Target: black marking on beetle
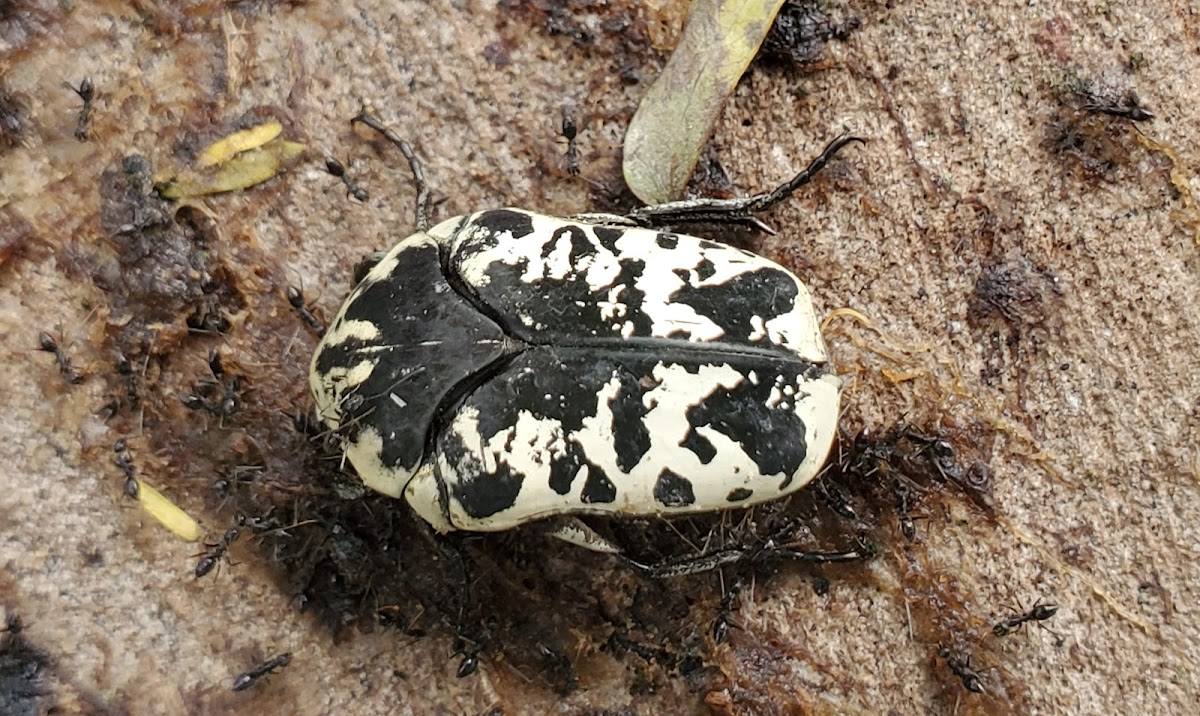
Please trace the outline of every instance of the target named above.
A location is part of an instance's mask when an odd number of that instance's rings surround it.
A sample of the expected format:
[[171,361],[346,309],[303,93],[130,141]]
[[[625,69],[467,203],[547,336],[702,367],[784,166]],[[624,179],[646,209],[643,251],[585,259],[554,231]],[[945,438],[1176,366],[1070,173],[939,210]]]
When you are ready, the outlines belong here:
[[623,322],[632,324],[632,336],[652,336],[652,321],[643,308],[646,301],[646,293],[637,286],[638,280],[645,272],[645,261],[633,259],[626,259],[621,262],[619,273],[613,282],[613,286],[620,285],[625,287],[619,299],[625,308],[625,314]]
[[349,338],[337,344],[323,343],[315,363],[316,370],[325,375],[338,368],[347,369],[366,361],[372,363],[372,374],[352,391],[362,398],[356,408],[344,403],[339,412],[340,424],[352,423],[370,414],[374,426],[389,426],[383,437],[382,463],[387,467],[413,469],[420,465],[437,415],[459,384],[504,357],[502,330],[454,291],[443,277],[438,247],[432,242],[401,251],[395,269],[385,279],[360,285],[329,332],[334,335],[346,323],[358,321],[370,323],[378,330],[378,336],[368,340]]
[[494,470],[488,470],[478,461],[475,447],[466,445],[454,431],[443,431],[436,442],[438,451],[450,464],[455,466],[458,479],[452,481],[439,474],[439,480],[444,484],[449,483],[449,493],[470,517],[477,519],[489,517],[514,505],[520,492],[525,476],[514,471],[505,463],[498,463]]
[[687,283],[672,295],[672,301],[690,306],[700,315],[711,319],[726,331],[725,340],[735,340],[739,342],[750,342],[755,329],[751,320],[757,318],[765,322],[794,310],[798,289],[790,276],[778,270],[758,270],[744,273],[719,284],[694,287]]
[[690,481],[668,469],[664,469],[660,474],[654,487],[653,494],[657,501],[668,507],[677,507],[690,505],[695,502],[693,487]]
[[753,495],[753,490],[746,488],[735,488],[730,491],[726,497],[727,502],[740,502],[748,499]]
[[[538,419],[553,419],[566,440],[565,451],[554,455],[550,463],[550,487],[559,494],[570,494],[581,468],[586,467],[589,474],[583,491],[591,502],[612,502],[615,498],[615,488],[601,467],[588,460],[583,448],[569,438],[584,428],[584,421],[595,414],[597,392],[617,375],[630,373],[627,369],[609,360],[596,360],[594,354],[574,356],[546,347],[533,347],[518,355],[499,373],[470,393],[459,410],[469,406],[477,411],[479,436],[487,442],[514,427],[522,411]],[[441,452],[460,477],[460,483],[451,488],[452,496],[462,501],[465,512],[478,518],[512,506],[519,491],[519,483],[499,488],[494,494],[485,484],[492,478],[471,476],[483,473],[483,466],[469,464],[477,461],[472,452],[458,448],[462,441],[456,436],[444,444],[453,449],[452,454]],[[502,495],[511,495],[511,503],[497,507]],[[496,470],[509,471],[502,455]],[[625,385],[636,387],[638,383],[631,378]]]
[[619,392],[609,400],[609,406],[612,411],[612,439],[616,452],[616,464],[624,472],[629,473],[642,459],[651,447],[651,437],[644,421],[648,410],[642,399],[645,391],[638,378],[631,370],[621,370],[618,375],[620,382]]
[[602,470],[593,467],[588,469],[588,476],[585,482],[581,497],[581,501],[587,504],[604,503],[611,503],[615,501],[617,493],[616,487]]
[[595,257],[597,253],[595,246],[588,238],[587,234],[580,225],[572,224],[567,224],[555,230],[548,241],[543,245],[542,256],[543,260],[548,259],[550,254],[558,250],[560,242],[565,236],[568,240],[570,245],[569,255],[573,266],[585,259]]
[[532,216],[526,213],[504,209],[499,209],[480,213],[472,218],[475,230],[485,229],[495,234],[510,233],[513,238],[520,238],[532,234],[534,230]]
[[689,431],[681,443],[682,447],[686,448],[696,456],[702,464],[708,465],[717,456],[717,451],[714,445],[697,431],[693,429]]
[[678,236],[670,233],[658,233],[655,238],[656,244],[659,248],[669,250],[675,249],[678,244]]
[[558,495],[566,495],[570,493],[574,479],[578,473],[567,461],[559,460],[551,461],[549,485]]
[[700,281],[706,281],[714,275],[715,275],[715,265],[709,258],[704,258],[697,264],[696,269],[697,275]]
[[689,445],[712,445],[695,428],[704,427],[714,429],[738,443],[755,463],[763,475],[785,475],[785,486],[807,457],[806,425],[793,410],[768,405],[775,382],[764,377],[757,385],[749,380],[743,380],[733,388],[718,388],[701,403],[692,407],[687,414],[691,428],[686,439]]
[[618,253],[616,246],[617,241],[625,235],[625,229],[605,226],[595,226],[592,230],[594,235],[601,246],[614,254]]

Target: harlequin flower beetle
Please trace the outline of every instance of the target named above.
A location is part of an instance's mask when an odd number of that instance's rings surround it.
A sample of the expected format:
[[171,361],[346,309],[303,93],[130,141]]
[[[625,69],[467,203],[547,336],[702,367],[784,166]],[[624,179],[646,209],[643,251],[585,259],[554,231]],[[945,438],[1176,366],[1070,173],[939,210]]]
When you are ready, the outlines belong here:
[[[693,221],[739,223],[770,230],[753,215],[786,199],[856,136],[840,135],[803,171],[773,192],[735,200],[691,200],[641,208],[626,216],[590,215],[565,220],[511,207],[458,216],[429,227],[425,214],[428,193],[419,164],[407,144],[365,111],[354,119],[382,132],[407,156],[418,187],[417,231],[381,257],[353,290],[318,345],[311,363],[310,382],[319,418],[342,436],[346,456],[368,488],[406,501],[436,531],[497,531],[545,520],[555,536],[596,551],[619,552],[577,518],[584,515],[667,516],[745,507],[791,494],[813,480],[826,460],[838,426],[840,381],[831,367],[808,290],[794,274],[768,259],[735,247],[655,228]],[[735,550],[663,569],[659,576],[709,569],[747,556]]]

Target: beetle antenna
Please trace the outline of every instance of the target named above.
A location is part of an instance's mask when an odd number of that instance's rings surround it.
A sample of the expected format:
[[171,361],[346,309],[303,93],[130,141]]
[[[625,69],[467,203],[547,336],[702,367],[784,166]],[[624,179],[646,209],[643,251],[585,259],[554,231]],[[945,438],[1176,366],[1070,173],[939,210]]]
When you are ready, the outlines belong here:
[[848,144],[853,142],[866,143],[866,139],[844,132],[827,145],[819,155],[810,162],[808,166],[797,174],[790,180],[769,193],[755,195],[747,198],[746,211],[750,213],[765,211],[790,197],[797,189],[811,181],[814,176],[843,148]]
[[363,107],[358,115],[351,119],[351,124],[359,122],[378,132],[399,149],[406,159],[413,175],[413,180],[417,193],[415,215],[415,222],[418,232],[424,232],[428,227],[428,208],[430,193],[429,187],[425,180],[422,165],[409,143],[397,135]]

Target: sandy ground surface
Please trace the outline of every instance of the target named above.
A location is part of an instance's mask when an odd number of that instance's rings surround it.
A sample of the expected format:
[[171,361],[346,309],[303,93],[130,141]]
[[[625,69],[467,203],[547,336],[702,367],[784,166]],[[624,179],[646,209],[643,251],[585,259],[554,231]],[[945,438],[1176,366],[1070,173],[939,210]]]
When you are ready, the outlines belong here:
[[[895,502],[869,490],[851,495],[880,555],[869,564],[825,570],[784,567],[745,581],[727,644],[708,636],[723,593],[713,574],[647,587],[607,560],[546,546],[474,545],[482,594],[520,597],[479,607],[505,615],[472,677],[459,679],[449,619],[429,617],[449,594],[436,546],[417,539],[395,561],[417,597],[397,607],[405,624],[339,627],[327,593],[354,581],[346,555],[322,558],[341,570],[323,587],[267,538],[242,540],[216,577],[191,577],[201,546],[177,540],[123,496],[110,446],[125,436],[141,476],[199,518],[214,542],[234,517],[210,483],[237,465],[266,465],[255,486],[233,500],[239,509],[306,508],[312,476],[284,458],[312,452],[285,416],[307,405],[303,374],[314,340],[286,302],[285,286],[301,285],[315,313],[330,317],[349,288],[352,263],[411,231],[413,192],[400,156],[346,122],[366,103],[418,149],[442,216],[510,204],[559,215],[620,206],[621,132],[680,32],[685,3],[478,1],[296,3],[29,2],[0,3],[0,377],[4,396],[0,520],[0,709],[20,713],[1110,713],[1189,713],[1198,701],[1200,410],[1198,256],[1196,84],[1200,69],[1195,9],[1183,2],[1065,3],[854,2],[829,11],[862,24],[814,65],[755,65],[730,101],[710,147],[737,192],[761,190],[790,175],[845,126],[869,139],[767,218],[779,235],[738,239],[793,268],[811,287],[840,370],[847,378],[845,434],[869,428],[876,451],[921,453],[897,426],[944,438],[968,473],[966,488],[927,480],[910,541]],[[276,179],[249,190],[169,206],[162,233],[137,245],[121,224],[152,224],[123,158],[140,153],[161,177],[184,168],[207,141],[270,117],[309,151]],[[214,348],[248,383],[238,414],[222,418],[181,408]],[[1061,607],[1049,626],[996,639],[992,622],[1041,598]],[[564,171],[558,127],[564,104],[580,117],[581,179]],[[87,143],[74,138],[80,99],[61,85],[87,76],[98,89]],[[229,691],[233,676],[285,650],[292,665],[242,693]],[[326,154],[343,159],[371,199],[353,203],[323,167]],[[39,331],[52,331],[83,380],[70,385],[38,344]],[[1093,110],[1126,102],[1131,91],[1157,119],[1139,123]],[[938,652],[941,644],[987,691],[969,693]],[[825,502],[809,509],[831,534]],[[131,358],[131,374],[117,371],[117,350]]]

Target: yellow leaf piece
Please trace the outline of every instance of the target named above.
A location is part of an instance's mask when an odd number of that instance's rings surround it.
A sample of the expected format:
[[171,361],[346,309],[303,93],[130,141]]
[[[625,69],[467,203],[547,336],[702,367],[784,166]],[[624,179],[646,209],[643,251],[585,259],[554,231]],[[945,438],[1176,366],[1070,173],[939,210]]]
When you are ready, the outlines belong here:
[[625,136],[623,170],[627,185],[640,200],[648,204],[657,204],[680,198],[723,106],[769,31],[784,0],[696,0],[680,41],[659,77],[642,100]]
[[906,371],[896,371],[885,367],[881,369],[881,374],[890,381],[895,384],[914,380],[928,374],[927,370],[920,368],[911,369]]
[[287,162],[296,157],[304,150],[305,145],[287,140],[277,139],[257,148],[245,151],[218,166],[207,171],[186,171],[159,187],[160,196],[167,199],[180,199],[246,189],[274,177]]
[[212,166],[226,162],[238,154],[263,146],[280,135],[282,131],[282,124],[277,121],[271,121],[247,129],[234,132],[204,148],[197,158],[196,165],[201,168]]
[[200,539],[202,532],[200,525],[193,517],[172,502],[144,481],[139,480],[138,491],[138,502],[145,511],[165,527],[185,541],[194,542]]
[[1172,165],[1169,175],[1172,185],[1180,195],[1182,211],[1186,216],[1181,223],[1191,229],[1194,242],[1200,247],[1200,210],[1191,189],[1191,182],[1186,163],[1182,162],[1180,156],[1172,146],[1159,142],[1140,132],[1133,132],[1136,141],[1151,150],[1164,154]]

